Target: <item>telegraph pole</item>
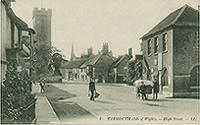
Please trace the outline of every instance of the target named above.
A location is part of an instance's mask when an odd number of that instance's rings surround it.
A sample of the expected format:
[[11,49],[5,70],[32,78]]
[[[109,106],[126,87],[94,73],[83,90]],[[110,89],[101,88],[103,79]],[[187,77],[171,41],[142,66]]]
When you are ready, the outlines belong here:
[[200,76],[200,5],[198,5],[198,17],[197,30],[198,30],[197,35],[197,87],[198,91],[197,89],[198,92],[197,95],[198,93],[197,97],[199,100],[200,92],[200,78],[199,80]]

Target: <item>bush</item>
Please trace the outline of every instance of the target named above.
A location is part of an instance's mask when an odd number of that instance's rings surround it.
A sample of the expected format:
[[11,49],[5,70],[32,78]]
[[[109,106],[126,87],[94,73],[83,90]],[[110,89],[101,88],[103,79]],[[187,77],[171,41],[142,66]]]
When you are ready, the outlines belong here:
[[31,94],[32,88],[32,84],[30,78],[27,73],[23,71],[19,72],[17,72],[16,64],[14,63],[10,63],[8,66],[8,68],[6,74],[6,80],[1,84],[2,90],[2,104],[1,121],[4,122],[14,122],[19,121],[19,120],[23,113],[23,110],[21,110],[29,104],[29,103],[34,101],[35,99],[35,97]]

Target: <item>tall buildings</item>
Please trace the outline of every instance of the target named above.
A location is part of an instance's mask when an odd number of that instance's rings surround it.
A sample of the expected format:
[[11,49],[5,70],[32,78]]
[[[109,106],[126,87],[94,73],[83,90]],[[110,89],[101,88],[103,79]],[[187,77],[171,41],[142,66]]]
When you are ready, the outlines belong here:
[[39,45],[44,44],[50,45],[51,47],[51,21],[52,13],[52,9],[47,9],[43,8],[39,9],[38,8],[34,8],[33,13],[33,18],[32,16],[33,24],[33,28],[34,28],[36,32],[35,39]]

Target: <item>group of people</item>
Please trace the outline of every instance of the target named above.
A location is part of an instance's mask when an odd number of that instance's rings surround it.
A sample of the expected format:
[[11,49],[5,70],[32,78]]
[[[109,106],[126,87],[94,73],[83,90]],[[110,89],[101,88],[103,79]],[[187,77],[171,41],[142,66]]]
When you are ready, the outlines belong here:
[[[99,93],[97,93],[95,85],[95,83],[94,79],[90,79],[89,86],[88,96],[90,96],[90,101],[94,101],[96,96],[97,98],[99,95]],[[157,77],[155,77],[153,81],[153,86],[150,86],[150,93],[152,93],[152,88],[153,90],[153,99],[157,100],[158,99],[159,87],[159,83]],[[148,86],[143,83],[145,82],[141,82],[141,86],[137,88],[137,94],[138,96],[141,92],[142,98],[144,100],[148,99],[147,98],[147,95],[146,94]]]
[[[157,77],[155,77],[153,81],[153,85],[151,89],[151,85],[150,88],[151,90],[153,87],[153,99],[157,100],[158,99],[159,87],[159,83]],[[141,86],[137,88],[137,94],[138,96],[141,92],[142,98],[142,100],[146,100],[147,98],[146,92],[147,90],[147,85],[144,84],[144,82],[141,82]]]

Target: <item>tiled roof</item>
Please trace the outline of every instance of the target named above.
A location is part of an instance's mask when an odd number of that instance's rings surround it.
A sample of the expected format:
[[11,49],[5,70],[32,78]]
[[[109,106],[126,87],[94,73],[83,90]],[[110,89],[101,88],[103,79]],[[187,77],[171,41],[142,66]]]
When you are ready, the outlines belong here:
[[80,66],[87,60],[85,59],[80,59],[76,60],[67,62],[65,66],[63,67],[66,69],[80,68]]
[[159,23],[156,26],[143,36],[142,35],[142,39],[146,38],[147,37],[163,30],[173,25],[176,26],[197,26],[197,21],[198,11],[191,7],[187,5],[184,6],[178,9],[170,14]]
[[92,65],[93,66],[97,63],[100,58],[104,56],[108,56],[113,60],[117,59],[116,58],[107,54],[103,55],[105,54],[97,54],[99,55],[94,55],[89,58],[82,66],[81,64],[81,68],[84,68],[88,66],[88,65]]
[[84,61],[86,62],[82,64],[84,65],[81,65],[81,68],[84,68],[88,66],[89,65],[93,65],[100,59],[101,55],[102,54],[97,54],[99,55],[94,55],[90,57],[87,61]]
[[119,56],[115,62],[113,62],[112,67],[117,67],[124,59],[129,58],[130,58],[126,53],[125,55]]

